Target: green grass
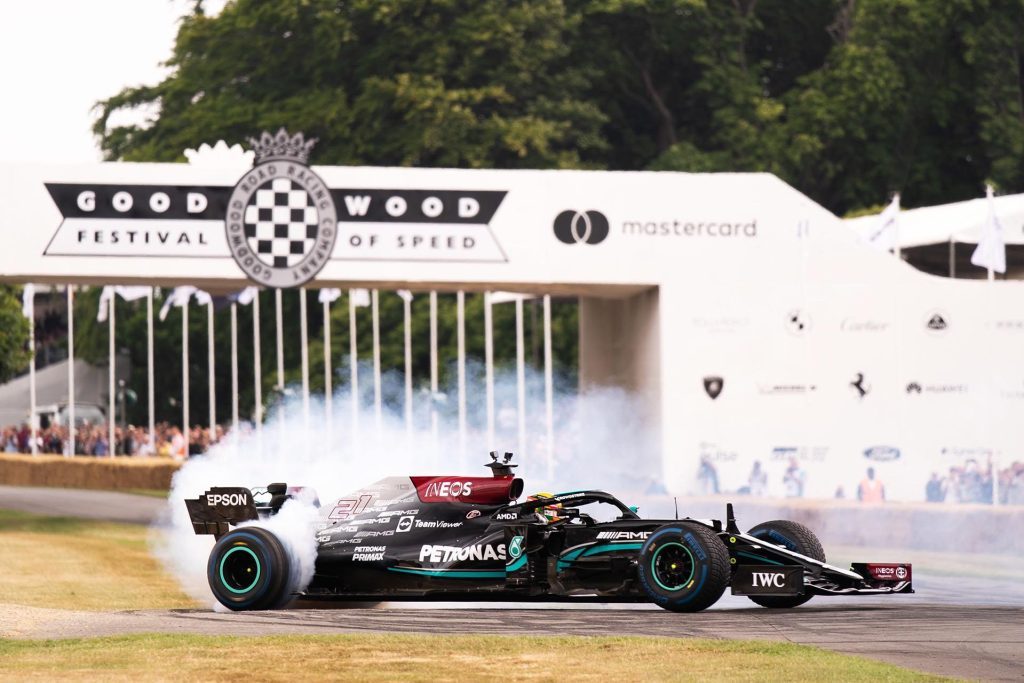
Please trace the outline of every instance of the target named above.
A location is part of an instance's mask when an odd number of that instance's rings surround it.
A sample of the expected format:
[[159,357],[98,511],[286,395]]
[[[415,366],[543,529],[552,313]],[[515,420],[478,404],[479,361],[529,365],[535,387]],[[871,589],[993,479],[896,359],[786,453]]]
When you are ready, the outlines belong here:
[[67,640],[9,640],[0,642],[0,680],[180,680],[231,681],[254,679],[262,681],[309,680],[491,681],[551,681],[561,677],[574,681],[763,681],[767,680],[864,682],[945,680],[869,660],[790,643],[626,637],[466,636],[436,636],[372,634],[323,636],[231,637],[147,634],[143,635]]
[[0,602],[38,607],[93,610],[194,607],[195,603],[181,592],[176,582],[164,572],[150,553],[147,541],[149,530],[144,526],[56,517],[46,517],[0,509],[0,539],[3,549],[3,569],[0,573]]

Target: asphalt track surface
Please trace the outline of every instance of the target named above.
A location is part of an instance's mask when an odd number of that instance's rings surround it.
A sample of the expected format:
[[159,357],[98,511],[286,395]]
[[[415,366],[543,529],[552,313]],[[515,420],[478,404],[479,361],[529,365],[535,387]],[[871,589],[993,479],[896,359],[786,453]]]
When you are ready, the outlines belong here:
[[[1024,588],[1018,580],[995,581],[963,576],[927,576],[915,571],[916,595],[861,598],[818,598],[794,610],[768,610],[727,594],[713,609],[697,614],[672,614],[650,605],[459,603],[395,603],[367,604],[325,603],[269,612],[228,613],[209,609],[181,610],[143,610],[106,613],[43,609],[0,604],[0,637],[81,637],[146,632],[246,635],[381,632],[516,635],[634,635],[783,641],[817,646],[849,654],[860,655],[925,672],[972,679],[1024,681]],[[163,500],[125,494],[57,489],[0,487],[0,507],[40,513],[150,523],[164,506]]]

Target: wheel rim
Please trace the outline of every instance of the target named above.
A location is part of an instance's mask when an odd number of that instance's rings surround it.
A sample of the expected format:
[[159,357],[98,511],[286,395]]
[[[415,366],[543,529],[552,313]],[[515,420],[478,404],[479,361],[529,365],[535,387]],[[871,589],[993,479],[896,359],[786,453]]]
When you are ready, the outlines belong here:
[[671,542],[663,545],[656,550],[651,559],[651,567],[654,580],[662,589],[672,592],[681,590],[689,584],[694,575],[695,565],[691,551],[681,543]]
[[219,572],[222,585],[231,592],[237,594],[243,594],[253,589],[257,584],[261,575],[261,564],[256,554],[246,546],[235,546],[228,550],[221,559],[219,566]]

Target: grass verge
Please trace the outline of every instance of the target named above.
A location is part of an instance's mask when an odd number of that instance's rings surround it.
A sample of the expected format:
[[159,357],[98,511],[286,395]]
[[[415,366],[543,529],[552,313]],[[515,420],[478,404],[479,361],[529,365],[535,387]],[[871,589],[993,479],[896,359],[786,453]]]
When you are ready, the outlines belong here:
[[235,681],[257,675],[261,681],[302,680],[506,681],[548,681],[567,676],[574,681],[707,680],[753,681],[786,680],[865,682],[945,680],[873,661],[790,643],[625,637],[552,637],[370,635],[248,637],[145,635],[70,640],[0,641],[1,679],[119,680],[140,681],[174,679],[214,681]]
[[0,536],[3,546],[4,568],[0,575],[0,602],[38,607],[96,610],[195,607],[195,603],[182,593],[173,579],[164,573],[149,551],[147,543],[148,528],[142,526],[33,515],[0,509]]

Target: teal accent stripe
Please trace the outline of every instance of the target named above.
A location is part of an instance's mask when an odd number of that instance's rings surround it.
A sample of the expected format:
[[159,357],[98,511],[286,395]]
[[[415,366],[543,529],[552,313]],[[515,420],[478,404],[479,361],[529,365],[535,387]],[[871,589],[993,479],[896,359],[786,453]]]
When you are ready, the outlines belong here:
[[523,567],[526,563],[527,559],[525,554],[516,560],[511,564],[506,566],[506,573],[514,572]]
[[776,561],[763,557],[739,551],[738,550],[736,554],[741,556],[779,566],[785,566],[784,563]]
[[587,556],[617,551],[618,550],[638,550],[642,547],[643,543],[621,543],[617,544],[606,544],[593,546],[587,549],[583,554],[583,556]]
[[619,551],[638,550],[642,548],[643,543],[622,543],[618,544],[604,544],[591,546],[587,548],[582,548],[572,551],[558,560],[557,569],[563,569],[567,567],[580,556],[589,556]]
[[[239,594],[244,594],[253,588],[259,581],[261,574],[261,564],[259,559],[253,551],[247,547],[239,545],[233,547],[224,554],[219,565],[219,573],[222,586],[232,593]],[[242,589],[236,589],[231,587],[227,582],[224,575],[224,565],[229,556],[237,551],[242,551],[249,554],[252,558],[256,565],[256,576],[249,585]]]
[[396,567],[388,567],[389,571],[425,576],[447,578],[505,578],[505,571],[475,571],[452,569],[423,569]]

